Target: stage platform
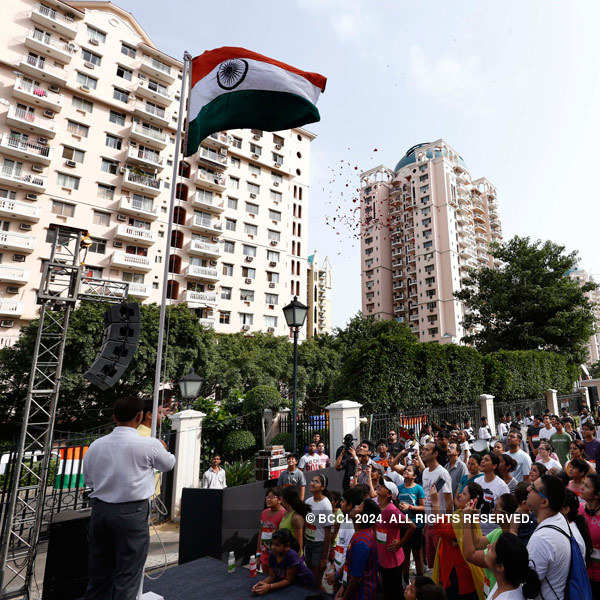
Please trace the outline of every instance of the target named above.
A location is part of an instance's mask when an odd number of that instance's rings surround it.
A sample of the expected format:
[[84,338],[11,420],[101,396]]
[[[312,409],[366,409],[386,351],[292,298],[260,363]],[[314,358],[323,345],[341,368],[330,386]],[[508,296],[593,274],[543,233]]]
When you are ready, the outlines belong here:
[[[213,558],[205,557],[185,564],[167,569],[158,580],[150,580],[145,577],[143,592],[151,591],[163,596],[165,600],[194,600],[198,599],[211,600],[237,600],[257,597],[251,591],[251,586],[265,576],[260,574],[254,578],[250,578],[248,569],[238,567],[233,574],[227,574],[227,564]],[[303,600],[308,596],[316,592],[300,586],[290,586],[281,590],[271,592],[265,597],[274,600]]]

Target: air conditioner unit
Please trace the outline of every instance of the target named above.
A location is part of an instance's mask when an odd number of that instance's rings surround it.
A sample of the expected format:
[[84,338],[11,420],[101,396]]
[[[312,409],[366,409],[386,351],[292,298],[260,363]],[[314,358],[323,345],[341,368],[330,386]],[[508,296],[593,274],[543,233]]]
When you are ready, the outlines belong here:
[[37,164],[33,164],[31,167],[32,171],[37,172],[43,172],[44,168],[42,165]]
[[114,241],[113,242],[113,247],[118,248],[122,248],[123,246],[123,242],[121,241],[116,240]]
[[99,43],[97,39],[92,39],[92,38],[87,41],[92,45],[98,46],[99,44]]
[[37,194],[29,193],[27,193],[25,197],[28,200],[37,200]]
[[257,198],[257,195],[254,193],[250,193],[250,198],[255,199]]
[[33,225],[25,223],[21,223],[19,226],[19,229],[25,231],[31,231]]
[[19,287],[17,286],[7,286],[6,291],[9,294],[18,294],[19,292]]
[[89,69],[94,69],[95,67],[96,66],[92,63],[88,62],[84,62],[84,66]]
[[279,186],[279,183],[280,182],[277,181],[273,182],[273,184],[276,188],[277,187]]
[[127,217],[124,215],[118,214],[116,218],[117,218],[117,221],[127,221]]
[[245,281],[246,284],[250,284],[252,283],[252,279],[250,278],[246,278]]
[[274,267],[278,264],[274,261],[270,261],[269,264],[269,266]]
[[257,134],[254,134],[253,137],[254,140],[260,140],[260,138],[261,136]]
[[44,114],[44,116],[49,118],[53,118],[55,114],[54,111],[50,110],[45,110],[43,114]]
[[126,167],[120,167],[119,169],[119,173],[124,174],[126,171]]
[[217,261],[215,260],[210,260],[210,263],[208,263],[212,266],[216,266],[217,265]]
[[278,242],[274,240],[271,240],[270,245],[272,246],[276,246]]
[[269,309],[274,309],[274,305],[271,304],[269,305],[268,306]]
[[214,284],[210,284],[207,286],[209,290],[213,290],[215,289],[215,285]]
[[51,84],[49,87],[49,90],[55,93],[57,93],[60,91],[60,87],[59,86],[55,84]]
[[14,255],[13,256],[13,262],[25,262],[26,257],[24,256],[26,255],[16,254]]
[[249,263],[253,261],[253,257],[250,256],[246,256],[245,261]]
[[248,325],[243,325],[241,329],[244,331],[248,331],[250,330],[250,326]]
[[14,320],[1,320],[0,323],[0,327],[5,328],[10,328],[14,326]]
[[69,167],[73,168],[76,167],[77,163],[75,161],[71,160],[66,160],[65,163],[66,166]]
[[255,153],[253,153],[252,156],[255,159],[259,159],[260,155]]
[[275,147],[277,150],[281,150],[282,149],[282,145],[280,144],[276,144]]
[[270,328],[267,328],[267,331],[270,333],[272,333],[276,330],[272,327],[268,327]]
[[86,92],[90,92],[90,88],[88,86],[84,85],[80,85],[79,88],[82,91]]
[[270,282],[269,284],[269,288],[275,288],[275,284],[274,282]]
[[38,137],[38,143],[41,145],[47,145],[48,143],[48,139],[44,137]]

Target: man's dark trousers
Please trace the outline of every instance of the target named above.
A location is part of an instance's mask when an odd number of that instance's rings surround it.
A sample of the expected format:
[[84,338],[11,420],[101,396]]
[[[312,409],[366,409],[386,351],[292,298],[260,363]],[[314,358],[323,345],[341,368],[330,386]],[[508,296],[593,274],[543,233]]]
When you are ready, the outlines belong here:
[[89,557],[88,572],[89,580],[84,600],[136,600],[149,546],[149,500],[110,504],[93,498],[89,534]]

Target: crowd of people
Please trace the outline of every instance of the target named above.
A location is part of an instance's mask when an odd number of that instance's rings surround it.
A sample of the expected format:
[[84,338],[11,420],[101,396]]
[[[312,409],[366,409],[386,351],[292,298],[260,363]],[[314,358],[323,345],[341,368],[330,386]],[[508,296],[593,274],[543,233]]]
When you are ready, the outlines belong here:
[[[476,431],[467,420],[463,428],[422,426],[417,437],[415,430],[390,430],[386,439],[359,441],[348,434],[330,462],[323,441],[316,437],[301,458],[291,454],[275,488],[267,489],[266,506],[261,515],[257,549],[266,578],[253,586],[253,593],[261,595],[297,582],[335,596],[335,600],[374,600],[380,591],[384,598],[490,600],[600,598],[600,447],[600,438],[592,416],[586,407],[577,415],[531,414],[502,415],[495,434],[484,417]],[[342,473],[343,494],[328,490],[327,477],[320,470],[330,465]],[[416,578],[408,578],[413,565]]]

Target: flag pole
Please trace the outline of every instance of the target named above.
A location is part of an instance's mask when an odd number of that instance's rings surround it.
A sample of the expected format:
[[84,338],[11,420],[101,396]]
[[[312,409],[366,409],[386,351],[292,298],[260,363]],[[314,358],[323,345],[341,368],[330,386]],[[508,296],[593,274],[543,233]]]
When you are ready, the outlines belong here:
[[179,161],[179,156],[181,152],[181,145],[183,122],[183,111],[189,91],[188,80],[192,56],[186,51],[184,54],[180,100],[173,166],[171,192],[165,248],[162,294],[160,312],[153,396],[153,405],[152,414],[151,437],[156,437],[157,431],[157,423],[162,363],[168,282],[169,276],[169,268],[170,252],[177,184]]

